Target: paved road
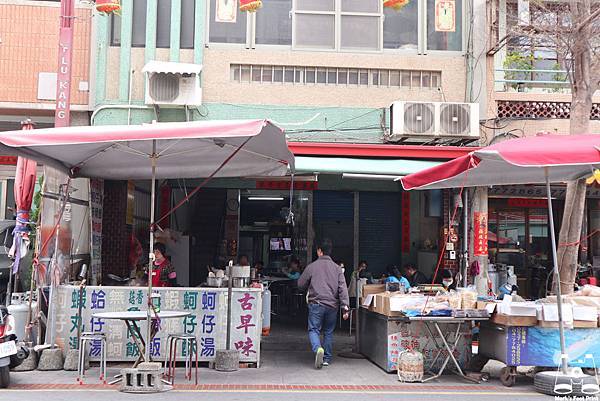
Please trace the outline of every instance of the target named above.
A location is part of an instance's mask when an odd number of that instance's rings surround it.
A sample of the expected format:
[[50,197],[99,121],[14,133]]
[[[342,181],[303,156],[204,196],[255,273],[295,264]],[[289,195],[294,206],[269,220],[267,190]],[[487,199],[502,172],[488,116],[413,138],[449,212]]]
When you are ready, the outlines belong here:
[[[94,401],[135,400],[139,401],[142,396],[144,400],[155,401],[197,401],[200,397],[214,401],[281,401],[283,397],[288,401],[346,401],[351,398],[360,397],[361,401],[386,401],[411,400],[437,400],[446,401],[450,400],[471,401],[507,401],[507,395],[499,392],[485,391],[446,391],[442,390],[387,392],[371,392],[367,393],[326,391],[327,392],[272,392],[258,391],[254,392],[242,391],[214,391],[206,392],[175,390],[160,394],[144,395],[118,393],[114,390],[87,390],[9,390],[0,392],[0,401],[8,400],[13,401],[38,401],[42,399],[46,401],[62,401],[79,397],[78,392],[83,396],[83,391],[89,397],[93,397]],[[549,400],[554,398],[540,395],[530,391],[510,392],[510,401],[541,400]]]

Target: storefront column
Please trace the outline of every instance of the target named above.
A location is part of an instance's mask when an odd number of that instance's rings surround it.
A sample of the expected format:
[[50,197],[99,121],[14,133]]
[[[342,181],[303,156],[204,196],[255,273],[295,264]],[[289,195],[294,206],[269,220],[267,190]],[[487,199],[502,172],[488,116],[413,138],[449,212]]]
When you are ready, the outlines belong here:
[[353,247],[354,251],[353,256],[354,266],[352,266],[353,269],[357,267],[360,262],[360,256],[359,252],[360,246],[359,236],[360,228],[359,220],[360,216],[360,200],[359,196],[360,196],[357,190],[354,194],[354,203],[353,226]]
[[476,232],[478,223],[475,219],[476,214],[485,216],[485,226],[484,230],[485,234],[485,248],[487,251],[488,209],[488,191],[487,187],[477,187],[471,196],[472,198],[472,210],[470,213],[470,234],[469,259],[472,264],[475,260],[479,262],[480,270],[478,276],[474,278],[474,283],[480,295],[487,295],[488,283],[488,267],[489,265],[487,252],[484,256],[479,252],[475,243]]

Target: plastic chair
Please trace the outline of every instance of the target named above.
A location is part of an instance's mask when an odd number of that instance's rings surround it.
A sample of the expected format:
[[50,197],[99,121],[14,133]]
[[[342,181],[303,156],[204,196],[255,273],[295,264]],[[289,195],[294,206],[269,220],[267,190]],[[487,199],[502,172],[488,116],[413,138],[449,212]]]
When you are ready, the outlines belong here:
[[192,375],[192,370],[193,358],[195,358],[195,384],[198,385],[198,343],[196,337],[190,334],[170,334],[167,339],[167,358],[165,361],[164,371],[163,375],[173,384],[175,379],[175,371],[177,360],[177,343],[181,342],[182,346],[186,345],[189,353],[185,360],[185,377],[191,381]]
[[86,346],[88,342],[96,341],[100,341],[100,368],[101,372],[100,376],[100,380],[106,383],[106,337],[104,333],[96,332],[85,332],[80,335],[78,354],[78,374],[77,381],[83,384],[83,378],[85,375],[85,364]]

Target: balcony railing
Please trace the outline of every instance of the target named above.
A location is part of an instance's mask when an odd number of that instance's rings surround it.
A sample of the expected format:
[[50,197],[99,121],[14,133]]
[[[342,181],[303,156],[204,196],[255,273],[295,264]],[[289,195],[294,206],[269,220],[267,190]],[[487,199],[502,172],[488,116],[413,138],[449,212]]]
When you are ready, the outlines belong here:
[[509,69],[501,68],[495,70],[495,75],[496,91],[532,92],[555,93],[570,93],[568,77],[566,70],[547,69]]

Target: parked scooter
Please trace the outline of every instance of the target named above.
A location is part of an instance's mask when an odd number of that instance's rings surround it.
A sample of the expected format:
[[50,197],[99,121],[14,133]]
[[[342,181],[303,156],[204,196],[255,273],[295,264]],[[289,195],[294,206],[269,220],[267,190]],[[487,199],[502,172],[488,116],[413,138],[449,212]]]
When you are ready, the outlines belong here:
[[17,345],[16,341],[17,339],[15,328],[16,327],[14,317],[9,313],[7,308],[3,304],[0,308],[0,388],[7,388],[10,384],[10,369],[19,365],[29,356],[29,350],[22,346]]

